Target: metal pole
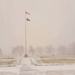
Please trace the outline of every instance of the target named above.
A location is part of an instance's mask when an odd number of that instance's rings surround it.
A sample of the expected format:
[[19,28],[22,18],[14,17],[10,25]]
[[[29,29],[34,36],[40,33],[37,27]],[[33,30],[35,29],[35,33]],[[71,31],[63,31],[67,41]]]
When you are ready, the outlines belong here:
[[27,33],[26,22],[26,11],[25,13],[25,56],[27,56]]

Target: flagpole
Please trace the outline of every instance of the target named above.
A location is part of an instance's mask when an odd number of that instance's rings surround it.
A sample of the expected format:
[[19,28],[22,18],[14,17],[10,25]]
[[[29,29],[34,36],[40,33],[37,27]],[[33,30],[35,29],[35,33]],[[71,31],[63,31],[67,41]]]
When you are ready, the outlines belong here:
[[27,54],[27,28],[26,23],[27,25],[26,20],[26,11],[25,14],[25,57],[29,56]]
[[27,45],[27,24],[26,26],[27,23],[26,22],[29,21],[30,21],[26,16],[27,14],[30,15],[26,10],[25,13],[25,53],[24,57],[28,57]]

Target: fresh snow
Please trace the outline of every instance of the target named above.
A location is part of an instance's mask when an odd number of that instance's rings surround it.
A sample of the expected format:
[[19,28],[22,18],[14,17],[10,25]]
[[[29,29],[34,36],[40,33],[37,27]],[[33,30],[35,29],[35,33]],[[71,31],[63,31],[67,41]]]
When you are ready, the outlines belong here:
[[[0,75],[48,75],[49,72],[49,75],[52,74],[52,75],[60,75],[60,73],[64,73],[62,75],[75,75],[75,64],[69,64],[69,65],[34,66],[34,65],[31,65],[31,61],[30,61],[30,58],[23,58],[21,62],[21,65],[18,65],[14,67],[0,67]],[[61,72],[59,73],[59,72]],[[70,72],[70,73],[69,73]],[[2,73],[3,73],[3,74]],[[7,74],[6,74],[7,73]],[[46,73],[47,73],[47,74]],[[52,74],[53,73],[53,74]],[[55,74],[54,74],[55,73]]]

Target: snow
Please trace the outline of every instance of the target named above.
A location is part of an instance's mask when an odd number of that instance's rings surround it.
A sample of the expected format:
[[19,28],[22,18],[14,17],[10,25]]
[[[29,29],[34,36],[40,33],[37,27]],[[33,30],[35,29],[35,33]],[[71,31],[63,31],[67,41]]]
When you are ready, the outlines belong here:
[[0,67],[0,73],[13,73],[11,74],[15,73],[13,74],[19,74],[20,72],[21,65],[19,65],[15,67]]
[[18,65],[14,67],[0,67],[0,75],[51,75],[49,74],[54,75],[75,75],[75,64],[63,65],[58,65],[44,66],[37,66],[31,65],[30,58],[23,58],[21,62],[21,65]]
[[64,71],[71,70],[75,70],[75,64],[71,65],[73,64],[69,65],[62,65],[58,66],[60,65],[52,66],[33,66],[34,69],[38,71],[57,71],[61,70]]

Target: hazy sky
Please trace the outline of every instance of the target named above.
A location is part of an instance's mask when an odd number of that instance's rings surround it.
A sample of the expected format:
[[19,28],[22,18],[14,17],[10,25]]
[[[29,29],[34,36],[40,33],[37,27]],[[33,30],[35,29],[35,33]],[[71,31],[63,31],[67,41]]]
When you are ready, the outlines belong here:
[[25,39],[24,41],[25,35],[25,10],[28,11],[31,15],[27,17],[29,17],[31,21],[29,22],[27,22],[27,34],[28,46],[31,45],[36,46],[34,47],[39,46],[45,46],[51,44],[55,47],[58,47],[60,45],[69,45],[71,43],[75,41],[75,0],[0,0],[0,48],[2,48],[4,50],[9,50],[15,46],[20,45],[24,45]]

